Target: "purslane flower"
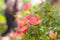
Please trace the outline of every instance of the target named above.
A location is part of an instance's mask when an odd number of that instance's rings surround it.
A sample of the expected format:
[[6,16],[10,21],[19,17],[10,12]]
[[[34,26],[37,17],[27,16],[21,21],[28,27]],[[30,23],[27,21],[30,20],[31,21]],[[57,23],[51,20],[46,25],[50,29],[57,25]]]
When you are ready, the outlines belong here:
[[27,4],[23,6],[23,10],[27,11],[28,10],[31,8],[31,4]]

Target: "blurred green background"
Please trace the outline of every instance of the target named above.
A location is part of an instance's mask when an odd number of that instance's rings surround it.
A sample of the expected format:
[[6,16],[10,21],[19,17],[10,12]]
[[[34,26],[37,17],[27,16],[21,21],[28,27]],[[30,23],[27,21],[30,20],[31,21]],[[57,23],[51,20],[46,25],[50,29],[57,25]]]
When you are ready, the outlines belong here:
[[5,7],[4,0],[0,0],[0,23],[5,23],[6,21],[4,15],[4,11]]
[[0,0],[0,33],[4,32],[5,31],[7,26],[6,25],[6,19],[4,15],[5,5],[4,0]]

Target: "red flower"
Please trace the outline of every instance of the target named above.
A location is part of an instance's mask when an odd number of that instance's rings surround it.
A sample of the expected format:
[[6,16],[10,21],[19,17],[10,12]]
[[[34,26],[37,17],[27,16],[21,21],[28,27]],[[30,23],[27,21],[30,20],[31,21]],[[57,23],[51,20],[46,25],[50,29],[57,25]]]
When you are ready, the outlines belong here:
[[26,4],[25,6],[24,4],[23,10],[27,11],[28,10],[31,8],[31,4]]

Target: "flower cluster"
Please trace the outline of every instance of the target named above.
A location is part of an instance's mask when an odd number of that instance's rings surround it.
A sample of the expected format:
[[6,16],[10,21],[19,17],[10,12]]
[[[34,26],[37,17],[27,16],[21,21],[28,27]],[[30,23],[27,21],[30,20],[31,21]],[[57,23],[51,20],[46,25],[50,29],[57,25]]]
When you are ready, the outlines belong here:
[[29,29],[31,24],[32,25],[37,25],[41,23],[41,18],[40,17],[36,17],[29,15],[27,16],[23,18],[22,17],[22,21],[18,22],[19,30],[18,29],[15,33],[16,36],[16,34],[21,37],[25,36],[24,32],[25,34]]

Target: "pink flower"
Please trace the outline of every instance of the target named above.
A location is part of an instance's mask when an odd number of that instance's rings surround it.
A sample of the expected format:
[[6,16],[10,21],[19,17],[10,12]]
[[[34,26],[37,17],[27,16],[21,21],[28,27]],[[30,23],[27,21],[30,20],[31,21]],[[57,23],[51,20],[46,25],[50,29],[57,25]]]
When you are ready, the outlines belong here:
[[31,8],[31,4],[26,4],[25,6],[24,4],[23,10],[27,11],[28,10]]
[[40,17],[31,17],[29,22],[34,25],[36,25],[40,23],[41,23],[41,21]]
[[19,30],[17,30],[14,34],[15,37],[20,36],[20,37],[24,37],[26,35],[24,33]]
[[41,18],[39,17],[34,17],[31,15],[29,15],[24,18],[22,19],[26,22],[24,23],[29,23],[35,25],[39,24],[40,22],[41,24]]
[[30,27],[30,26],[29,22],[27,25],[25,25],[22,23],[20,23],[19,27],[20,29],[16,31],[13,35],[14,37],[18,36],[23,37],[25,36],[24,32],[27,32]]
[[26,18],[30,19],[32,16],[33,15],[28,15],[24,18]]
[[25,25],[21,22],[19,23],[18,24],[19,28],[21,28]]
[[27,32],[30,27],[30,26],[29,22],[28,24],[19,23],[21,24],[19,24],[20,32]]
[[10,37],[15,38],[18,36],[20,37],[24,37],[26,35],[22,32],[19,31],[21,30],[17,30],[17,31],[10,35]]
[[21,33],[21,32],[22,31],[18,30],[14,33],[18,34]]
[[31,15],[29,15],[23,18],[23,20],[27,23],[29,23],[29,19],[33,16]]
[[26,26],[26,29],[23,31],[26,32],[29,30],[30,26],[29,22]]

